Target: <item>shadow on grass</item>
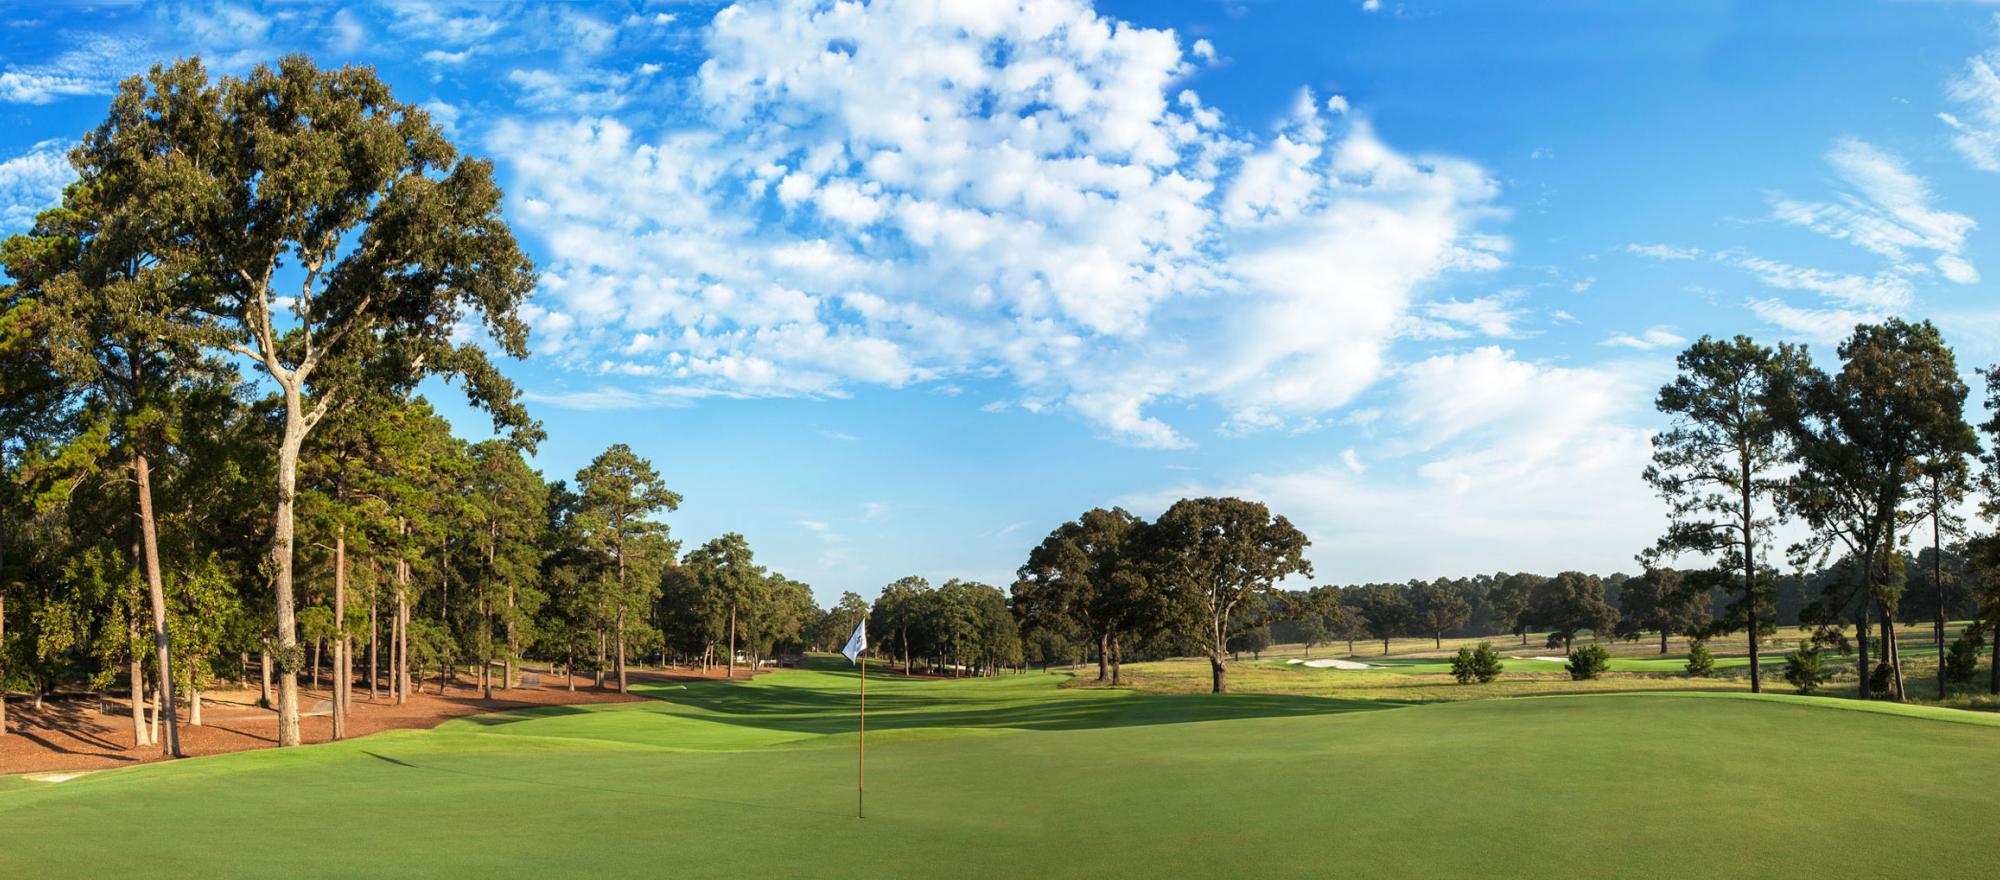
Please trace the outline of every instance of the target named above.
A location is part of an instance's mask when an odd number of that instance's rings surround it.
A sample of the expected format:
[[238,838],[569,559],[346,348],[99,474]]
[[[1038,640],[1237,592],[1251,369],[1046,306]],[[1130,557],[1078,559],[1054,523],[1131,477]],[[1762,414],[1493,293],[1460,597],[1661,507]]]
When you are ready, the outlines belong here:
[[785,804],[757,803],[695,796],[658,789],[639,790],[599,785],[591,785],[514,775],[475,771],[432,764],[418,764],[372,751],[361,750],[364,755],[401,768],[423,772],[450,774],[456,776],[595,793],[623,795],[665,801],[684,801],[739,808],[768,809],[794,813],[844,817],[846,813],[804,808]]
[[[1121,690],[1066,690],[1007,687],[1011,680],[1005,677],[956,681],[885,679],[867,694],[869,730],[932,728],[999,728],[1037,730],[1075,730],[1257,718],[1313,716],[1398,708],[1409,704],[1399,701],[1282,694],[1170,695],[1144,694]],[[809,661],[805,668],[820,674],[794,684],[779,676],[751,685],[716,682],[693,683],[656,695],[677,704],[704,711],[703,720],[803,734],[838,734],[852,732],[860,705],[858,673],[829,664]]]
[[574,715],[589,714],[592,710],[582,705],[551,705],[528,707],[485,714],[467,716],[453,720],[482,727],[494,727],[536,719]]

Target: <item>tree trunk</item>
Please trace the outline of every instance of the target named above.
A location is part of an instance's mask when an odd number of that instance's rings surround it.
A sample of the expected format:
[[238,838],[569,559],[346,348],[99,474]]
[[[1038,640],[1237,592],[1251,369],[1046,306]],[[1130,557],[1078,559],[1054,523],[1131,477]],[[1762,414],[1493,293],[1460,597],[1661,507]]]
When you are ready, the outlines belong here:
[[1882,654],[1890,669],[1890,698],[1898,702],[1904,702],[1906,697],[1900,660],[1900,652],[1892,613],[1886,602],[1882,602],[1879,609],[1881,617],[1882,639]]
[[190,710],[189,715],[189,723],[194,726],[203,726],[202,699],[202,693],[199,685],[191,681],[189,693]]
[[[410,630],[412,618],[411,608],[406,593],[398,593],[398,669],[395,674],[397,678],[397,704],[406,703],[411,694],[411,661]],[[404,573],[407,579],[408,566],[405,562]]]
[[1218,694],[1227,693],[1226,664],[1226,659],[1223,653],[1219,651],[1211,651],[1209,657],[1212,669],[1212,693]]
[[163,707],[165,691],[164,682],[170,679],[172,675],[162,675],[156,674],[153,679],[154,695],[154,701],[151,707],[149,727],[149,735],[150,741],[156,744],[163,742],[161,732],[163,715],[165,711]]
[[1389,653],[1390,645],[1390,639],[1387,637],[1383,637],[1383,649],[1382,653],[1385,657]]
[[508,587],[506,629],[507,651],[504,670],[504,677],[501,686],[503,690],[514,688],[515,679],[515,660],[518,654],[518,647],[516,627],[516,587],[510,582]]
[[271,696],[273,681],[273,673],[269,649],[260,650],[260,665],[261,679],[259,704],[261,708],[270,709],[275,709]]
[[1872,599],[1868,593],[1872,591],[1873,569],[1874,562],[1871,558],[1868,562],[1867,580],[1864,585],[1864,592],[1860,600],[1859,623],[1857,627],[1857,660],[1860,677],[1858,685],[1858,698],[1864,700],[1870,699],[1872,695],[1872,669],[1869,664],[1869,648],[1870,610]]
[[1739,456],[1740,465],[1741,519],[1745,576],[1747,627],[1751,693],[1761,693],[1762,687],[1760,654],[1759,607],[1754,559],[1754,503],[1751,455],[1745,450]]
[[1111,684],[1115,686],[1122,685],[1122,651],[1117,633],[1114,631],[1111,635],[1109,643],[1111,651]]
[[1945,606],[1945,595],[1941,572],[1941,499],[1933,495],[1933,579],[1936,596],[1935,639],[1938,662],[1938,699],[1941,703],[1947,696],[1946,682],[1944,673],[1946,613]]
[[1995,631],[1993,646],[1989,669],[1989,694],[2000,694],[2000,631]]
[[[378,634],[379,590],[371,593],[369,608],[368,678],[369,684],[369,698],[372,704],[378,700],[378,650],[379,638]],[[371,560],[371,572],[375,571]]]
[[348,636],[346,632],[346,593],[347,571],[346,545],[343,525],[336,528],[335,551],[335,579],[334,602],[335,632],[333,656],[332,740],[345,739],[347,703],[350,697],[348,683],[351,664],[348,659]]
[[307,430],[298,381],[282,382],[285,407],[285,420],[277,467],[278,490],[271,555],[274,565],[275,624],[277,641],[279,708],[278,744],[280,748],[301,745],[297,671],[296,666],[299,658],[294,601],[294,554],[297,469],[301,446]]
[[483,652],[479,679],[483,699],[489,700],[493,699],[493,689],[491,679],[492,660],[490,647],[491,637],[490,615],[485,610],[485,599],[482,598],[482,625],[484,629],[482,641],[488,647]]
[[736,649],[736,627],[737,609],[733,603],[730,610],[729,635],[729,642],[727,658],[727,678],[733,680],[734,676]]
[[[7,723],[6,705],[5,670],[4,666],[5,658],[4,653],[0,653],[0,737],[6,736],[8,728]],[[5,598],[4,593],[0,593],[0,645],[5,645]],[[0,535],[0,546],[4,546],[4,535]]]
[[1668,653],[1668,632],[1663,629],[1660,632],[1660,641],[1659,654],[1663,655]]
[[312,643],[311,676],[310,687],[316,690],[320,687],[321,651],[323,639],[314,639]]
[[150,483],[150,470],[147,455],[134,451],[134,468],[137,493],[139,525],[142,538],[144,566],[153,618],[153,635],[155,659],[160,675],[165,734],[161,742],[162,754],[171,758],[181,757],[174,695],[169,632]]
[[[134,747],[141,747],[152,744],[147,731],[145,718],[146,704],[146,683],[142,658],[135,653],[130,659],[128,672],[131,682],[131,718],[134,730]],[[128,634],[132,639],[131,644],[137,644],[138,632],[136,617],[130,617],[128,621]]]
[[1098,682],[1106,682],[1110,680],[1109,669],[1110,636],[1108,631],[1099,632],[1098,647]]
[[1434,649],[1441,650],[1441,632],[1434,632]]

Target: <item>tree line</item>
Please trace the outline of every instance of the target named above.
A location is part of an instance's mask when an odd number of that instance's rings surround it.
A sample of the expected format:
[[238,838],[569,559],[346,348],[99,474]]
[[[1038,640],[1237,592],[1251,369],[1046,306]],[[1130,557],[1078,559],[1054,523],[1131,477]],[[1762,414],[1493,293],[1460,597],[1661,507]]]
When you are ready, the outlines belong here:
[[[1986,420],[1975,426],[1966,416],[1970,388],[1935,326],[1892,319],[1858,326],[1836,349],[1838,363],[1821,369],[1804,346],[1704,337],[1677,357],[1678,373],[1655,397],[1671,424],[1654,436],[1652,461],[1641,476],[1668,504],[1664,535],[1637,555],[1639,575],[1499,574],[1452,580],[1286,590],[1286,579],[1311,576],[1304,535],[1260,505],[1235,499],[1184,499],[1151,524],[1121,509],[1094,509],[1052,531],[1020,569],[1012,594],[1026,641],[1078,644],[1098,659],[1100,681],[1119,682],[1122,656],[1204,655],[1211,661],[1214,692],[1225,692],[1227,658],[1271,643],[1274,629],[1304,644],[1397,637],[1505,633],[1547,632],[1547,646],[1569,650],[1578,636],[1633,638],[1683,636],[1696,640],[1735,632],[1748,636],[1751,690],[1762,690],[1761,646],[1786,625],[1807,631],[1792,664],[1828,648],[1856,655],[1860,696],[1904,699],[1906,691],[1894,623],[1929,620],[1942,665],[1936,693],[1943,700],[1951,677],[1967,678],[1974,653],[1993,642],[1989,690],[2000,688],[2000,536],[1992,530],[2000,505],[2000,366],[1983,370]],[[1985,532],[1972,528],[1960,512],[1977,487]],[[1777,527],[1794,522],[1805,538],[1774,548]],[[1947,620],[1973,619],[1954,645],[1946,646]]]
[[[281,747],[299,743],[299,677],[330,678],[333,736],[343,736],[356,689],[402,702],[432,674],[441,692],[463,665],[484,694],[518,685],[518,661],[533,656],[625,689],[629,659],[655,655],[729,667],[799,647],[823,618],[807,586],[756,565],[741,535],[725,535],[683,553],[658,518],[681,502],[651,463],[614,444],[568,481],[548,481],[527,463],[544,433],[494,359],[526,354],[521,308],[537,277],[503,218],[490,162],[460,155],[423,108],[396,101],[369,68],[320,69],[297,55],[242,77],[212,78],[197,59],[162,65],[120,84],[105,118],[68,157],[78,177],[26,232],[0,242],[0,554],[0,689],[43,695],[61,686],[129,690],[134,740],[177,755],[180,713],[201,724],[202,691],[220,679],[257,679],[278,716]],[[450,388],[493,418],[494,440],[457,439],[419,388]]]
[[[1802,344],[1763,345],[1746,336],[1701,338],[1678,356],[1678,374],[1655,399],[1672,424],[1653,438],[1653,461],[1643,477],[1671,507],[1669,527],[1641,561],[1693,557],[1711,562],[1703,576],[1735,596],[1726,613],[1751,635],[1751,690],[1760,690],[1759,644],[1776,631],[1776,585],[1782,570],[1819,571],[1816,593],[1798,612],[1810,635],[1802,651],[1830,648],[1855,654],[1859,696],[1904,700],[1907,693],[1895,622],[1914,603],[1930,610],[1936,651],[1943,658],[1950,601],[1946,556],[1968,556],[1971,570],[1990,574],[1971,581],[1973,626],[1958,649],[1964,655],[2000,624],[2000,594],[1990,573],[2000,564],[2000,538],[1991,530],[2000,508],[2000,367],[1983,369],[1986,420],[1974,426],[1966,412],[1971,390],[1942,334],[1930,322],[1889,321],[1859,324],[1835,349],[1836,361],[1821,367]],[[1987,529],[1973,529],[1960,512],[1976,486],[1984,490],[1979,507]],[[1806,535],[1781,550],[1772,546],[1775,528],[1789,521]],[[2000,693],[2000,662],[1994,662],[1988,689]],[[1911,546],[1930,551],[1913,572]],[[1936,696],[1946,697],[1948,675],[1939,675]]]

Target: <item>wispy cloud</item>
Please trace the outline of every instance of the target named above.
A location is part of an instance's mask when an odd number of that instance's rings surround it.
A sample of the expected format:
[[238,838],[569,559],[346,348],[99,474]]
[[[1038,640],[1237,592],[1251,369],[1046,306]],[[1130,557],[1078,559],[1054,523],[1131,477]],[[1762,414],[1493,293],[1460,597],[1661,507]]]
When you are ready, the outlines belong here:
[[1728,258],[1731,263],[1754,274],[1765,285],[1779,289],[1810,291],[1846,306],[1877,312],[1890,312],[1907,307],[1912,300],[1913,288],[1906,274],[1895,270],[1888,270],[1867,276],[1831,272],[1743,254],[1733,254]]
[[1962,255],[1967,234],[1977,226],[1970,216],[1933,207],[1934,196],[1926,180],[1912,173],[1901,158],[1854,137],[1840,138],[1824,157],[1841,181],[1852,189],[1838,194],[1836,201],[1799,201],[1777,193],[1770,197],[1775,219],[1856,245],[1900,263],[1911,258],[1911,251],[1928,252],[1937,271],[1950,281],[1971,284],[1980,278],[1976,270]]
[[1687,342],[1685,338],[1673,332],[1671,326],[1657,325],[1636,334],[1614,334],[1599,344],[1606,346],[1630,348],[1647,351],[1681,346]]
[[47,104],[71,96],[109,94],[120,76],[135,70],[142,62],[136,45],[130,40],[103,34],[69,35],[65,41],[74,46],[46,63],[25,65],[9,63],[0,72],[0,101],[29,104]]
[[1658,243],[1628,243],[1623,249],[1630,253],[1664,261],[1690,261],[1699,257],[1702,253],[1701,249],[1692,247],[1683,247]]
[[[2000,72],[1996,72],[1996,66],[2000,66],[2000,48],[1995,48],[1967,60],[1964,71],[1948,83],[1945,96],[1965,109],[1963,116],[1947,112],[1938,112],[1938,118],[1953,130],[1952,146],[1974,167],[1982,171],[2000,172]],[[2000,16],[1996,16],[1996,29],[2000,29]]]

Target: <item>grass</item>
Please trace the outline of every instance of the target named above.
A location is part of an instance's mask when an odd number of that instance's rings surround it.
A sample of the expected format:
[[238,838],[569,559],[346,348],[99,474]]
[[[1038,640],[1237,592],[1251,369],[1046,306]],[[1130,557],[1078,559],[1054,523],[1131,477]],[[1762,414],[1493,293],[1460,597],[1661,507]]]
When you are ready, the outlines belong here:
[[[0,877],[97,877],[157,870],[195,877],[500,876],[575,875],[895,877],[916,876],[1519,876],[1565,873],[1618,877],[1980,875],[1991,867],[1990,818],[2000,807],[2000,717],[1945,709],[1723,692],[1592,694],[1415,705],[1355,687],[1349,696],[1279,690],[1221,696],[1062,686],[1068,677],[1034,674],[954,682],[870,679],[868,820],[853,818],[855,675],[842,664],[822,662],[748,681],[649,687],[663,702],[529,709],[305,749],[253,752],[111,771],[53,785],[0,779]],[[1243,664],[1237,687],[1262,690],[1263,676],[1315,679],[1290,668]],[[1341,674],[1423,687],[1422,675],[1360,671]],[[1135,663],[1141,680],[1163,670]]]

